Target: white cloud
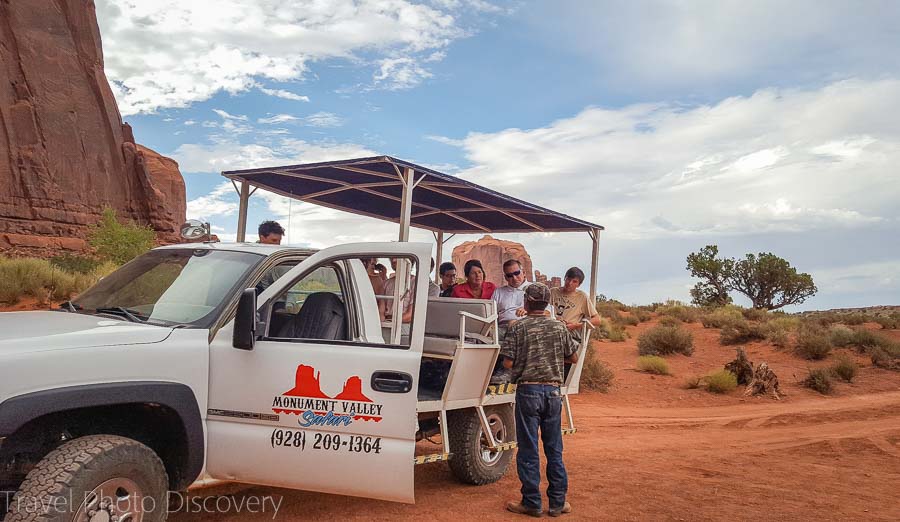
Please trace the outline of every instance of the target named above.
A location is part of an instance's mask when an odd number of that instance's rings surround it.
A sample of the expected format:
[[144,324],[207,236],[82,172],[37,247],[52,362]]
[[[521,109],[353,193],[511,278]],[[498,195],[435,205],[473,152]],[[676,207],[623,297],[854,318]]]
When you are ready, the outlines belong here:
[[287,114],[278,114],[270,117],[257,119],[257,122],[263,124],[301,123],[305,125],[316,127],[337,127],[343,125],[344,119],[332,113],[321,111],[302,118]]
[[[574,116],[534,130],[509,129],[495,133],[471,133],[462,140],[462,148],[474,165],[461,176],[608,226],[613,234],[636,238],[673,234],[742,234],[776,230],[793,231],[835,226],[850,227],[878,223],[899,216],[894,202],[900,199],[900,187],[892,174],[900,159],[900,129],[892,117],[900,108],[900,80],[844,81],[813,90],[765,89],[750,96],[729,98],[713,105],[638,104],[617,109],[589,108]],[[454,139],[431,137],[437,141],[455,145]]]
[[[420,64],[455,40],[468,35],[455,16],[465,14],[466,6],[453,9],[417,4],[404,0],[336,0],[321,2],[312,0],[287,2],[279,0],[157,0],[149,3],[124,0],[97,0],[96,6],[103,39],[106,71],[123,115],[152,112],[165,107],[184,107],[223,91],[234,94],[260,85],[263,80],[282,82],[304,78],[310,62],[334,58],[350,59],[357,63],[368,63],[359,56],[371,56],[379,65],[379,71],[398,78],[383,77],[380,83],[389,88],[413,85],[430,74]],[[262,88],[266,94],[302,101],[306,97],[282,90]],[[377,59],[384,56],[391,58],[393,66]]]
[[273,116],[265,118],[261,118],[257,120],[258,123],[265,124],[275,124],[291,122],[299,120],[301,118],[287,114],[278,114]]
[[308,163],[350,158],[373,156],[378,154],[360,145],[345,143],[323,142],[309,142],[302,140],[283,138],[272,144],[241,144],[234,141],[220,141],[208,144],[181,144],[170,156],[179,163],[180,170],[184,173],[204,173],[290,164]]
[[318,112],[304,118],[303,120],[307,125],[317,127],[337,127],[343,125],[344,119],[330,112]]
[[617,87],[632,94],[636,91],[653,92],[682,88],[686,93],[735,92],[731,87],[807,84],[849,77],[881,78],[885,71],[900,69],[900,53],[890,52],[900,46],[900,34],[896,31],[900,2],[823,2],[815,0],[796,0],[789,2],[774,0],[698,0],[687,2],[660,0],[633,2],[597,0],[592,2],[566,1],[539,3],[523,13],[539,39],[547,42],[557,54],[574,55],[590,63],[580,81],[599,82]]
[[207,195],[188,201],[186,214],[188,219],[196,219],[205,220],[215,216],[227,216],[232,215],[238,210],[238,205],[236,201],[233,197],[226,199],[226,196],[235,194],[232,182],[228,181],[220,184]]
[[221,109],[213,109],[213,113],[214,112],[221,117],[226,120],[247,121],[248,117],[245,115],[233,115]]
[[309,102],[310,100],[308,96],[303,95],[299,95],[289,91],[281,89],[271,89],[259,86],[258,89],[262,92],[267,95],[290,100],[297,101]]
[[375,86],[383,87],[389,90],[399,90],[408,89],[416,86],[424,80],[433,76],[430,72],[420,65],[418,61],[412,58],[404,57],[397,58],[386,58],[379,61],[379,70],[374,74],[373,78]]

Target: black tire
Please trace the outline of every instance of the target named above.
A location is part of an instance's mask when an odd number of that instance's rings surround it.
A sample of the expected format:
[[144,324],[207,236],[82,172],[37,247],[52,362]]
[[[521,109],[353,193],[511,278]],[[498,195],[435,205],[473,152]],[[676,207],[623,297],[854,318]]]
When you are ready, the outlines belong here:
[[[156,453],[144,444],[124,437],[109,435],[92,435],[75,439],[65,443],[45,456],[29,473],[10,503],[5,522],[72,522],[79,513],[98,507],[113,513],[115,506],[103,506],[99,497],[92,492],[104,485],[102,492],[104,498],[119,497],[119,517],[126,522],[161,522],[167,519],[167,492],[168,478],[162,462]],[[133,513],[131,517],[122,515],[129,506],[143,509],[143,513]]]
[[[483,485],[499,481],[508,470],[512,455],[512,450],[493,452],[487,451],[488,441],[483,435],[482,426],[475,409],[452,410],[447,413],[449,442],[452,455],[448,463],[453,474],[461,482],[474,485]],[[500,444],[515,441],[515,424],[513,408],[509,405],[484,408],[495,435],[502,433]]]

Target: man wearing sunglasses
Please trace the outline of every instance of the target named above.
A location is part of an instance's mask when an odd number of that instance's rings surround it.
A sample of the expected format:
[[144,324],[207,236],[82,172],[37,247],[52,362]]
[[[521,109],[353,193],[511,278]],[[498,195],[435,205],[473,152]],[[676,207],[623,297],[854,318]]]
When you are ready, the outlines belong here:
[[491,298],[497,303],[498,322],[500,327],[500,334],[505,334],[505,329],[520,318],[528,314],[524,308],[525,290],[531,283],[525,280],[525,275],[518,260],[512,259],[506,261],[502,268],[506,284],[507,285],[496,289]]

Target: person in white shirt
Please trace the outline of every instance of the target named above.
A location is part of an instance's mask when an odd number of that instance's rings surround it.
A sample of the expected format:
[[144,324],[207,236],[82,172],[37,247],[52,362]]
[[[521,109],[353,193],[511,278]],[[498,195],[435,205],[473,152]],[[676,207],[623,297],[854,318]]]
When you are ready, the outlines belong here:
[[521,317],[524,317],[527,313],[524,307],[525,290],[531,283],[525,280],[525,275],[518,260],[512,259],[505,262],[502,268],[507,285],[496,289],[491,298],[497,304],[498,322],[501,328],[501,333],[505,333],[505,329]]

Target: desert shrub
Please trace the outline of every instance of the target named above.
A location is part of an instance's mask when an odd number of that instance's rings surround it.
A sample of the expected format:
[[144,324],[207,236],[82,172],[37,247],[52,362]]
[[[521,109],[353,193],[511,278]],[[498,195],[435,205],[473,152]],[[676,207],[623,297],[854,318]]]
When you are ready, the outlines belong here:
[[858,365],[853,359],[845,355],[843,355],[838,357],[834,364],[830,368],[831,374],[849,383],[852,382],[858,371]]
[[767,310],[758,308],[749,308],[742,310],[743,317],[748,320],[761,322],[766,321],[770,319],[770,315]]
[[686,378],[682,386],[686,389],[698,389],[702,385],[703,381],[702,377],[696,376],[691,376]]
[[900,319],[890,316],[880,316],[875,318],[874,317],[874,322],[878,323],[882,329],[896,329],[900,328]]
[[688,332],[678,327],[657,326],[647,330],[640,335],[637,342],[639,355],[663,355],[675,353],[681,353],[685,355],[691,355],[693,351],[693,342],[692,335]]
[[12,304],[27,296],[33,297],[40,303],[69,299],[74,294],[79,293],[96,282],[101,277],[110,271],[107,267],[99,266],[89,273],[73,273],[56,267],[47,260],[30,258],[18,258],[14,259],[0,258],[0,302]]
[[696,309],[676,301],[672,301],[657,309],[657,312],[662,315],[673,317],[685,323],[691,323],[696,321],[698,314]]
[[760,329],[765,339],[777,347],[785,348],[789,345],[790,333],[793,328],[790,325],[791,321],[781,318],[772,320],[760,325]]
[[640,321],[636,316],[632,315],[625,316],[620,316],[620,319],[616,322],[621,325],[634,326],[638,325]]
[[101,260],[114,262],[121,265],[142,254],[152,248],[155,240],[155,234],[152,228],[131,222],[123,224],[118,221],[115,210],[108,207],[103,210],[100,221],[91,228],[88,237],[89,243]]
[[754,323],[741,319],[741,320],[724,326],[721,330],[720,335],[720,343],[724,345],[740,344],[755,340],[760,340],[765,339],[765,333],[762,325]]
[[816,369],[810,369],[808,375],[800,384],[823,394],[827,394],[831,393],[833,386],[829,370],[825,368],[820,368]]
[[743,316],[739,307],[731,306],[716,308],[705,314],[700,317],[700,321],[705,328],[721,328],[727,325],[743,320]]
[[585,353],[585,359],[580,381],[581,386],[583,386],[587,389],[603,392],[608,392],[614,380],[614,371],[596,356],[593,344],[591,343]]
[[600,325],[593,330],[592,335],[592,339],[603,340],[605,339],[614,342],[623,342],[628,338],[627,334],[622,326],[605,318],[601,318]]
[[638,357],[637,368],[640,371],[660,375],[671,375],[666,360],[658,356],[646,355]]
[[873,348],[868,352],[870,356],[873,365],[880,368],[895,370],[900,370],[900,350],[896,346],[887,348],[877,347]]
[[859,351],[866,352],[876,348],[882,348],[891,351],[892,346],[899,345],[896,342],[882,335],[869,330],[862,329],[853,331],[853,336],[848,345],[856,347]]
[[665,315],[660,317],[659,322],[660,325],[670,327],[678,327],[683,324],[680,320],[672,316]]
[[55,267],[73,273],[89,274],[99,267],[102,262],[95,258],[84,256],[78,256],[70,254],[64,254],[50,258],[50,263]]
[[849,325],[860,325],[868,321],[869,317],[865,314],[858,312],[853,313],[845,314],[840,317],[840,322]]
[[648,321],[652,318],[652,314],[650,312],[640,309],[634,309],[633,312],[634,316],[638,319],[639,322],[644,322]]
[[602,317],[607,318],[612,321],[618,322],[622,317],[619,311],[614,307],[607,305],[602,305],[597,307],[597,311]]
[[706,376],[703,380],[705,384],[707,391],[714,393],[722,394],[727,393],[733,390],[737,387],[737,378],[732,372],[725,370],[719,370]]
[[838,347],[847,347],[855,344],[854,343],[856,338],[856,332],[852,329],[846,326],[838,324],[835,324],[830,327],[828,331],[830,341],[833,346]]
[[823,359],[828,356],[832,349],[832,345],[827,334],[824,330],[815,328],[807,328],[801,330],[797,338],[795,349],[795,353],[802,358],[809,360],[818,360]]

